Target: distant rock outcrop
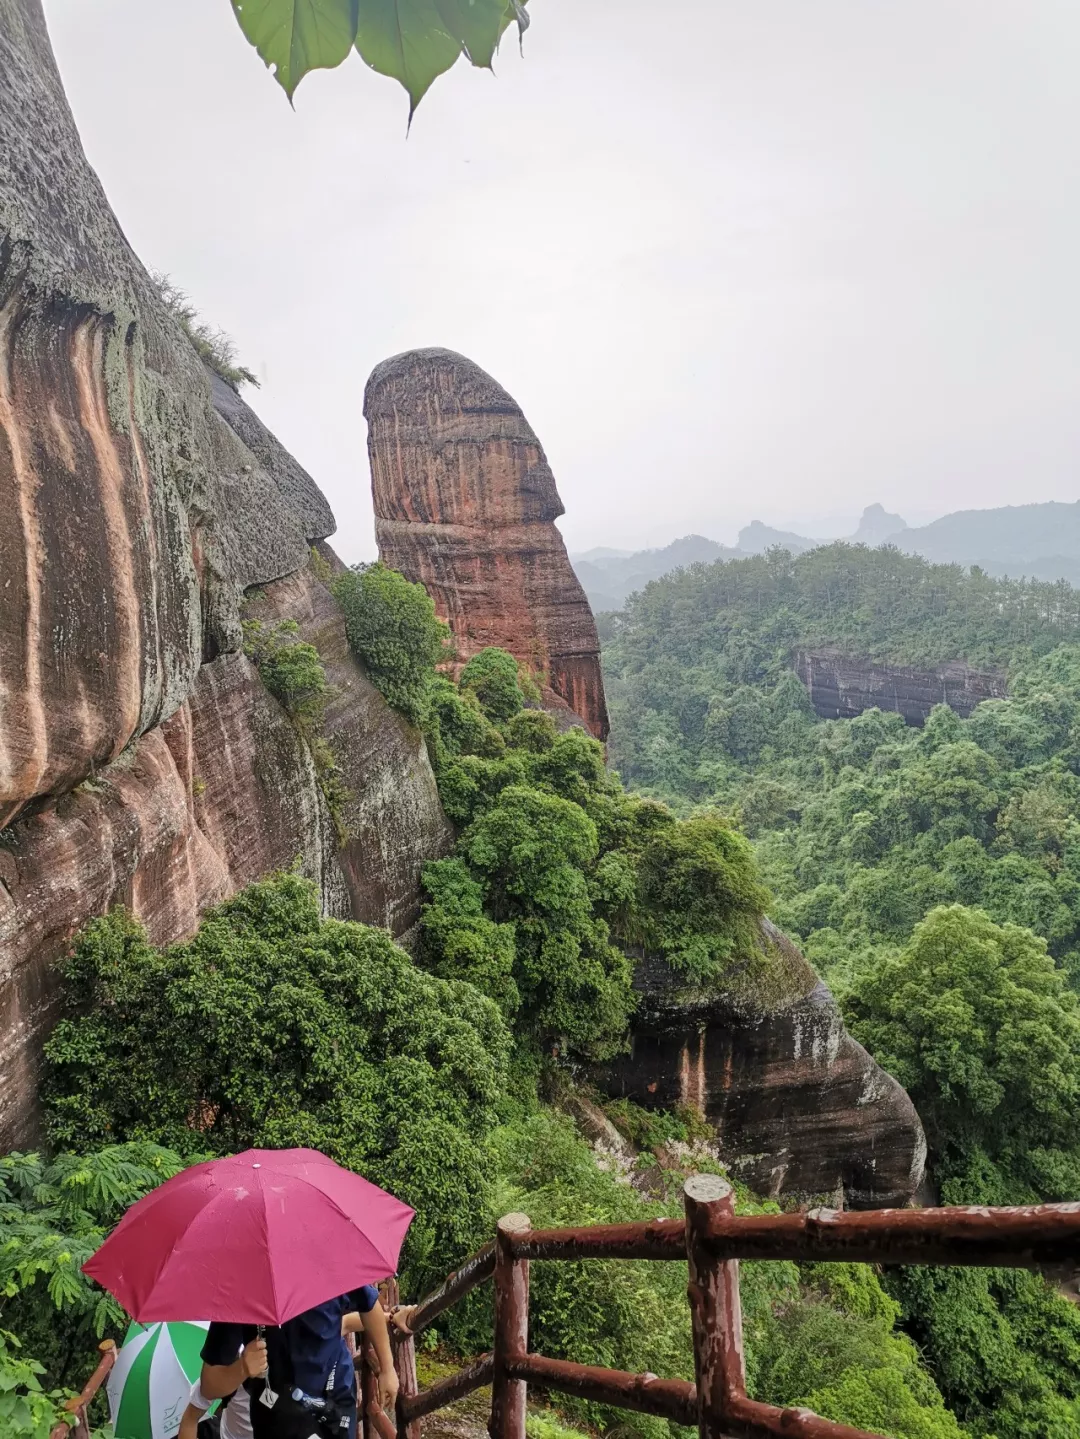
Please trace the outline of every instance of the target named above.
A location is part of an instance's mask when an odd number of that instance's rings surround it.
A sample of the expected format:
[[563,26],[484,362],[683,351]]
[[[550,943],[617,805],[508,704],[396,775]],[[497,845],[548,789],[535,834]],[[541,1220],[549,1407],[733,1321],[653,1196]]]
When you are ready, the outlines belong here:
[[852,543],[876,547],[888,541],[898,542],[897,538],[908,526],[900,515],[887,512],[881,504],[875,503],[865,508],[858,527],[851,539]]
[[503,647],[534,670],[553,708],[580,718],[597,738],[606,739],[608,727],[595,622],[585,594],[571,567],[555,521],[564,511],[544,451],[518,405],[500,385],[470,360],[449,350],[429,349],[404,353],[378,365],[367,383],[365,400],[379,554],[387,564],[428,587],[440,616],[451,625],[461,662],[488,645]]
[[952,662],[930,669],[894,664],[877,663],[833,648],[800,651],[796,658],[796,672],[808,691],[814,711],[824,719],[851,718],[871,708],[900,713],[909,724],[922,726],[935,705],[945,703],[964,718],[985,699],[1005,697],[1007,677],[1000,671],[975,669],[961,662]]
[[[121,901],[142,919],[155,943],[172,943],[192,934],[204,909],[265,872],[297,863],[320,887],[326,912],[382,924],[400,936],[417,918],[420,863],[445,850],[450,838],[421,736],[385,704],[347,649],[342,615],[309,568],[311,545],[334,531],[333,517],[317,486],[234,391],[206,370],[124,238],[79,142],[51,53],[40,0],[0,0],[0,770],[0,1150],[33,1139],[41,1042],[56,1015],[56,960],[85,921]],[[324,726],[352,794],[342,819],[353,838],[340,849],[307,746],[241,650],[243,592],[258,585],[260,616],[294,620],[320,651],[336,693]]]
[[713,1125],[722,1156],[734,1173],[761,1194],[792,1197],[831,1196],[855,1208],[904,1205],[922,1180],[926,1151],[923,1129],[908,1095],[845,1030],[836,1002],[795,946],[767,920],[762,923],[763,970],[711,992],[688,990],[665,964],[647,959],[638,965],[635,982],[642,996],[629,1053],[606,1065],[596,1076],[605,1090],[648,1107],[695,1106]]

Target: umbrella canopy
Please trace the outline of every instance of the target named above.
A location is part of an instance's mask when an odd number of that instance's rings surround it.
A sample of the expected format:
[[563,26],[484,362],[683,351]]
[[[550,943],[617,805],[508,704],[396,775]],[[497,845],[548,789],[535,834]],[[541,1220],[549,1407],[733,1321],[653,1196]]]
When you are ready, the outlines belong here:
[[116,1439],[175,1439],[192,1385],[201,1372],[200,1352],[205,1341],[208,1323],[154,1324],[148,1328],[132,1323],[108,1378],[107,1391]]
[[109,1290],[135,1319],[142,1322],[212,1319],[232,1323],[278,1325],[319,1303],[395,1273],[402,1242],[414,1213],[410,1207],[314,1150],[255,1150],[188,1168],[134,1204],[83,1270]]

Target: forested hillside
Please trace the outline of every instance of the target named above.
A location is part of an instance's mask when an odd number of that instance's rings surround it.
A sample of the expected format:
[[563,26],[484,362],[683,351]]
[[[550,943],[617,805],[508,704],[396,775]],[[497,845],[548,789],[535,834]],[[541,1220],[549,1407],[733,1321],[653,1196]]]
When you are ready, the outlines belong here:
[[[293,873],[251,885],[208,915],[190,942],[160,948],[120,909],[87,926],[65,966],[64,1016],[50,1038],[46,1102],[50,1155],[0,1158],[0,1318],[44,1367],[47,1385],[80,1383],[96,1336],[121,1324],[121,1313],[77,1268],[131,1201],[195,1158],[258,1145],[309,1144],[391,1187],[418,1209],[401,1265],[403,1292],[415,1298],[487,1237],[498,1214],[523,1208],[537,1225],[630,1220],[680,1212],[679,1186],[688,1169],[717,1167],[700,1114],[648,1113],[622,1101],[610,1115],[646,1154],[638,1175],[632,1161],[604,1170],[563,1109],[583,1060],[621,1046],[634,1002],[624,945],[638,939],[704,984],[747,957],[764,891],[750,844],[718,815],[687,821],[625,789],[604,766],[602,746],[578,728],[562,733],[532,701],[531,678],[506,651],[486,650],[466,664],[457,683],[435,673],[445,637],[426,591],[379,565],[332,580],[353,644],[385,696],[424,728],[446,810],[459,826],[456,852],[425,867],[426,897],[415,961],[379,929],[321,917],[315,886]],[[866,1265],[747,1264],[743,1279],[748,1381],[755,1395],[907,1439],[964,1439],[878,1275]],[[529,1331],[544,1353],[631,1370],[693,1375],[685,1266],[588,1262],[536,1271]],[[328,693],[319,653],[290,627],[248,624],[248,646],[266,686],[299,725],[315,730]],[[491,1346],[489,1298],[481,1297],[440,1324],[440,1337],[463,1356]],[[571,1416],[642,1439],[664,1439],[667,1423],[566,1400]],[[0,1333],[0,1373],[14,1363]],[[742,1190],[743,1210],[761,1210],[761,1201]]]
[[[650,585],[606,631],[605,663],[613,716],[612,759],[629,783],[690,813],[698,808],[729,815],[753,840],[775,920],[796,938],[841,999],[855,1036],[908,1088],[928,1129],[931,1179],[945,1202],[1020,1203],[1080,1196],[1080,594],[1065,586],[1006,582],[890,552],[834,546],[795,559],[783,554],[689,570]],[[1046,1439],[1080,1434],[1077,1310],[1040,1280],[1020,1272],[916,1270],[885,1281],[955,1413],[975,1434]],[[874,709],[850,720],[818,721],[790,667],[793,650],[801,644],[837,644],[876,659],[932,664],[956,658],[1005,668],[1010,696],[984,703],[966,721],[941,705],[921,730]]]

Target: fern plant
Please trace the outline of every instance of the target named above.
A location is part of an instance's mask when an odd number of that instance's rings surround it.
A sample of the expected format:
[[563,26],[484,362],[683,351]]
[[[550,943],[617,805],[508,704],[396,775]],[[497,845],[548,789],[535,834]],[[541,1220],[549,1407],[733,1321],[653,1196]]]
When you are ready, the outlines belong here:
[[153,1144],[136,1142],[109,1146],[89,1154],[62,1153],[48,1160],[38,1153],[12,1153],[0,1158],[0,1316],[6,1329],[13,1329],[30,1351],[45,1360],[51,1381],[64,1372],[80,1373],[92,1344],[110,1327],[123,1327],[127,1318],[115,1300],[81,1272],[81,1268],[129,1206],[185,1166],[177,1154]]

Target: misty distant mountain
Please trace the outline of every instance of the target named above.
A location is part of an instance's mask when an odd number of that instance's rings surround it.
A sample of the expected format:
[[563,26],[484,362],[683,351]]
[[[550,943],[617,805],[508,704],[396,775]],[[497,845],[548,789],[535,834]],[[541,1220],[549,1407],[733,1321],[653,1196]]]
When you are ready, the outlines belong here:
[[[840,538],[874,547],[886,543],[934,562],[978,565],[991,574],[1054,581],[1062,579],[1080,587],[1080,503],[1050,502],[992,509],[956,511],[922,527],[909,528],[901,517],[874,503],[865,509],[855,534]],[[694,534],[665,547],[633,553],[600,548],[570,558],[595,612],[621,608],[628,596],[663,574],[690,564],[743,557],[780,547],[798,555],[829,541],[806,537],[754,521],[739,532],[736,548]]]
[[732,553],[743,555],[763,554],[771,548],[783,548],[794,554],[800,554],[825,542],[820,539],[807,538],[791,532],[784,531],[767,526],[763,522],[755,520],[739,532],[736,550]]
[[922,527],[907,529],[890,537],[890,542],[907,552],[919,554],[932,561],[978,565],[994,575],[1026,576],[1048,580],[1067,579],[1072,583],[1080,583],[1080,503],[1049,502],[984,510],[957,511]]
[[630,553],[598,548],[570,558],[595,614],[621,608],[628,596],[651,581],[675,569],[699,562],[710,563],[719,559],[734,557],[744,552],[697,535],[690,535],[677,540],[662,548]]

